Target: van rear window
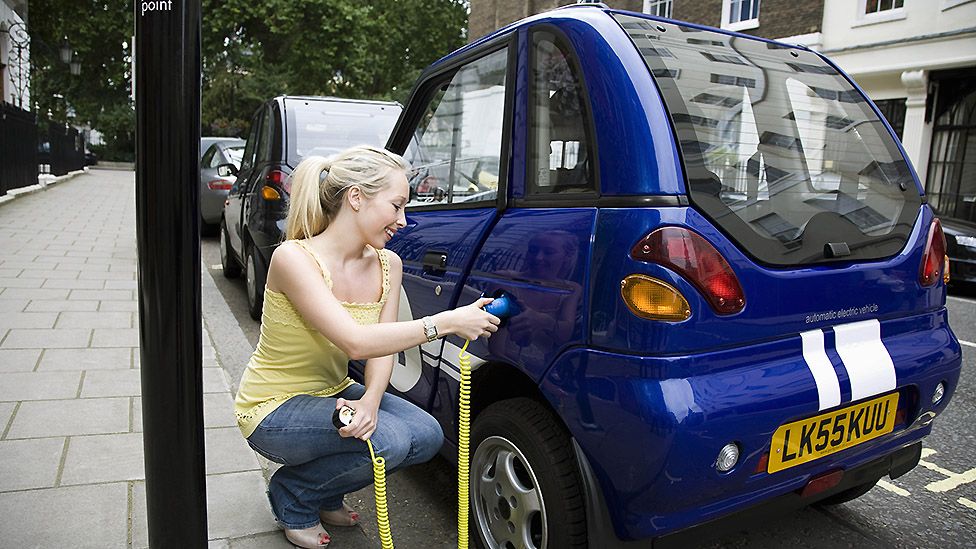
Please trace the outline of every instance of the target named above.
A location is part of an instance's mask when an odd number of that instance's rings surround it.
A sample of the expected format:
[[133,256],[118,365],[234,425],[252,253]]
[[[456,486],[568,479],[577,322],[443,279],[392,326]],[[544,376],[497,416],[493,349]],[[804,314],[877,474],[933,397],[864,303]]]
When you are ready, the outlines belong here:
[[614,15],[645,60],[669,110],[682,153],[691,202],[759,262],[777,267],[837,261],[861,261],[891,257],[903,248],[922,202],[908,166],[889,132],[864,96],[842,75],[815,53],[753,39],[620,14]]

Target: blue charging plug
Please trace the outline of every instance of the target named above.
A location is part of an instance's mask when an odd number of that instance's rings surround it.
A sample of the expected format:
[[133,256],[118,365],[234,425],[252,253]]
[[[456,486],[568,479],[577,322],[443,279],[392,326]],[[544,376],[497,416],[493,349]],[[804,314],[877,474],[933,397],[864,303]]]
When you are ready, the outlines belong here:
[[512,296],[503,291],[499,291],[494,297],[493,301],[484,307],[485,311],[499,318],[504,322],[506,319],[519,314],[520,309]]

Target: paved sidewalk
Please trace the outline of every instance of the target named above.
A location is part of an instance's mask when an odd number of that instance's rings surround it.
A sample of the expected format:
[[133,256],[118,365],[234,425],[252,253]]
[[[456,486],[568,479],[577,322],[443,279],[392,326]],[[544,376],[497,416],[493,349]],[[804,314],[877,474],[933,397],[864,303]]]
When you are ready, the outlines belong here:
[[[148,546],[142,435],[136,284],[135,193],[133,172],[96,170],[50,188],[0,205],[0,548],[52,547],[143,548]],[[232,390],[205,322],[203,365],[207,487],[210,548],[289,547],[275,527],[264,492],[269,467],[248,448],[234,424]],[[220,333],[215,339],[225,342],[228,334]]]

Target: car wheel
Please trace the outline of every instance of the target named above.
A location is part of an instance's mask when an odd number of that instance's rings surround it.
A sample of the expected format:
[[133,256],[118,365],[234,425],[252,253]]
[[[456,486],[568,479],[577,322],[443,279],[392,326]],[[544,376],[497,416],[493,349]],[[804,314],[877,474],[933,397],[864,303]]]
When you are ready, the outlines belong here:
[[832,506],[852,501],[864,495],[874,487],[880,479],[876,479],[865,483],[855,486],[816,502],[816,505]]
[[225,223],[222,219],[220,226],[220,236],[219,245],[222,269],[223,275],[227,278],[235,278],[239,276],[241,272],[241,267],[231,255],[228,231]]
[[262,311],[264,292],[264,282],[266,275],[261,269],[256,254],[254,253],[253,246],[248,246],[246,250],[245,263],[245,282],[249,314],[255,320],[260,321]]
[[525,397],[494,403],[477,416],[472,433],[471,489],[472,535],[477,547],[484,549],[529,549],[586,547],[586,518],[578,472],[568,433],[547,408]]

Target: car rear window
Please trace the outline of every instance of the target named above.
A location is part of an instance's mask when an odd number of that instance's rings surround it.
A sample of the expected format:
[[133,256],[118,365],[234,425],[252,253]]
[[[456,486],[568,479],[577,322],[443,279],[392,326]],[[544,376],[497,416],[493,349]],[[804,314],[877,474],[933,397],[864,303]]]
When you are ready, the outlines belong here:
[[327,157],[355,145],[364,144],[380,147],[384,146],[403,108],[395,104],[363,103],[337,101],[291,100],[286,103],[288,160],[296,163],[306,156],[314,155]]
[[864,96],[849,81],[815,53],[740,36],[734,36],[671,23],[614,14],[646,62],[670,112],[683,159],[691,202],[758,261],[777,267],[833,261],[870,260],[896,255],[904,246],[922,202],[910,170],[891,135]]

